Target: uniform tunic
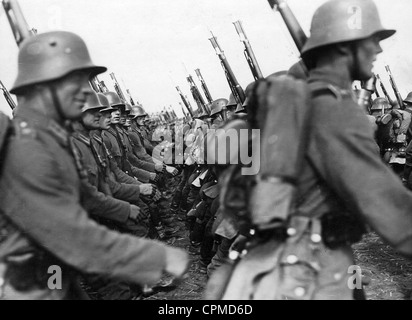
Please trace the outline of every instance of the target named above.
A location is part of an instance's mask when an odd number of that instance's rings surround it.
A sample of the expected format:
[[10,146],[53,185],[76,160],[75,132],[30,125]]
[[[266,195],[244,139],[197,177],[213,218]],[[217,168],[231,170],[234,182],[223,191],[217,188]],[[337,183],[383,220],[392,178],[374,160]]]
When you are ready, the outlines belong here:
[[[109,276],[116,279],[142,284],[153,283],[159,280],[165,267],[165,246],[158,242],[141,239],[113,232],[89,219],[87,213],[80,204],[80,183],[73,159],[68,148],[68,133],[58,124],[24,105],[20,105],[16,112],[14,122],[19,129],[9,142],[3,165],[3,171],[0,181],[0,202],[1,214],[17,227],[17,236],[11,235],[2,238],[0,261],[4,261],[7,256],[20,254],[24,252],[39,252],[55,257],[62,266],[66,265],[86,273],[95,273]],[[39,296],[52,292],[45,287]],[[67,287],[59,292],[59,298],[63,298]],[[63,280],[68,280],[69,274],[63,270]],[[15,245],[7,244],[11,240]],[[3,249],[9,247],[9,252]]]

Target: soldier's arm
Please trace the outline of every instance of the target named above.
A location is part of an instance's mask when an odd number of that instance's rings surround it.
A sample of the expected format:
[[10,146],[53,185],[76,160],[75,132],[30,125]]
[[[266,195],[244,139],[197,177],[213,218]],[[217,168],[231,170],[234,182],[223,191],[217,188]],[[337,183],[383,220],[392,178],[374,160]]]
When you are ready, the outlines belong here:
[[134,166],[140,169],[151,172],[155,172],[156,171],[155,166],[155,164],[151,163],[141,160],[134,155],[133,153],[129,152],[127,156],[130,163]]
[[109,183],[110,189],[113,195],[116,199],[119,199],[130,202],[135,202],[139,200],[140,196],[140,189],[139,185],[135,184],[132,184],[120,183],[116,181],[110,180],[108,181]]
[[139,185],[140,183],[136,180],[121,170],[117,163],[114,159],[111,159],[110,162],[110,169],[113,173],[115,176],[117,181],[121,183],[132,184],[134,184]]
[[89,183],[85,182],[81,182],[81,201],[82,205],[87,211],[90,215],[101,218],[121,223],[125,223],[129,219],[130,213],[130,203],[126,202],[127,199],[122,199],[126,201],[118,200],[121,198],[115,198],[107,195],[97,190],[97,188]]
[[153,180],[152,178],[155,173],[149,172],[145,170],[135,167],[131,165],[131,169],[133,176],[134,176],[140,181],[144,183],[147,183]]
[[142,160],[146,161],[150,163],[151,161],[153,164],[153,161],[150,155],[147,154],[146,150],[143,146],[141,141],[139,137],[136,133],[132,132],[129,135],[132,145],[134,154]]
[[326,96],[318,98],[313,102],[317,120],[312,129],[309,153],[310,159],[316,170],[344,203],[350,211],[361,216],[378,233],[397,250],[406,255],[412,255],[412,194],[402,184],[400,179],[387,167],[376,153],[372,130],[357,105],[346,100],[339,104],[333,97]]
[[8,150],[8,155],[4,164],[7,168],[4,172],[1,180],[2,210],[13,222],[20,229],[41,247],[50,252],[66,263],[84,272],[89,273],[105,274],[113,278],[140,284],[152,284],[159,280],[163,270],[168,269],[167,262],[169,254],[173,254],[175,250],[155,241],[142,239],[113,232],[97,224],[89,218],[84,208],[80,206],[77,192],[62,179],[67,168],[63,166],[47,152],[41,143],[30,140],[18,144],[10,142]]

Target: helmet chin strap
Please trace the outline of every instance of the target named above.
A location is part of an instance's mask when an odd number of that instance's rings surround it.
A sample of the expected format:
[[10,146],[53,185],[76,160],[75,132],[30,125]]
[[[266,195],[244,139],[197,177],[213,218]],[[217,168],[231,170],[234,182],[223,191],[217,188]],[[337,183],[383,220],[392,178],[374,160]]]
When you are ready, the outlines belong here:
[[48,87],[51,95],[52,101],[56,109],[57,113],[63,123],[66,120],[64,115],[62,106],[60,100],[57,95],[57,90],[54,84],[50,84]]
[[352,53],[352,58],[353,62],[351,70],[351,75],[354,81],[355,80],[360,80],[360,66],[358,56],[358,49],[357,44],[356,42],[352,42],[350,45],[351,55]]

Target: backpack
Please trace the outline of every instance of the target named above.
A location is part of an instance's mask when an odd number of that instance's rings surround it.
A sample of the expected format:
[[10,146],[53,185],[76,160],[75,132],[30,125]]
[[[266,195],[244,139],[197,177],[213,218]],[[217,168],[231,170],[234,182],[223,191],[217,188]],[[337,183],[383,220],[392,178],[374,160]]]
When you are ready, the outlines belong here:
[[[314,95],[327,91],[340,98],[340,94],[335,88],[323,83],[308,83],[285,76],[257,81],[252,92],[248,118],[249,129],[260,129],[260,137],[254,136],[254,143],[260,143],[260,154],[252,154],[252,160],[261,162],[259,174],[255,176],[242,176],[240,165],[230,165],[218,180],[222,182],[220,195],[221,209],[233,220],[237,221],[239,231],[248,224],[250,232],[249,242],[232,258],[229,254],[228,262],[214,272],[211,276],[205,292],[205,299],[230,300],[240,300],[325,299],[332,295],[341,297],[347,294],[346,288],[335,286],[333,292],[323,292],[318,280],[339,265],[352,263],[347,258],[332,251],[328,253],[321,237],[321,223],[318,218],[293,216],[297,183],[303,164],[303,158],[307,150],[310,125],[313,116],[311,99]],[[258,231],[253,226],[259,226]]]

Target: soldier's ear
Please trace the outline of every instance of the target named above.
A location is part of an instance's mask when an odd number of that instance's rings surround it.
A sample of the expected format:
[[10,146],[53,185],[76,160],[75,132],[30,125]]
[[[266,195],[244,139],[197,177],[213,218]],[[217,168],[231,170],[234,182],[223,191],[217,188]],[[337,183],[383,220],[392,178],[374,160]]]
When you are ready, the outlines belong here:
[[347,43],[339,43],[333,46],[333,47],[339,54],[344,55],[352,55],[352,53],[351,44]]

